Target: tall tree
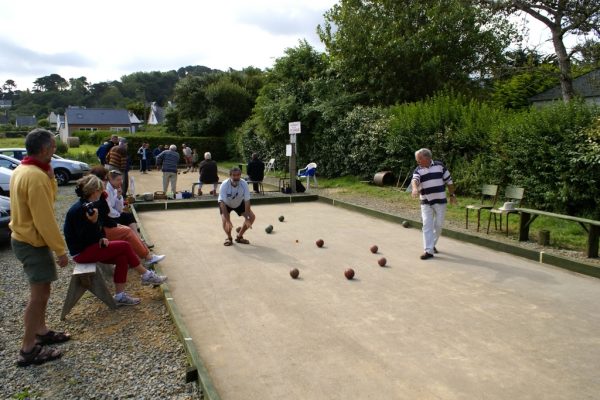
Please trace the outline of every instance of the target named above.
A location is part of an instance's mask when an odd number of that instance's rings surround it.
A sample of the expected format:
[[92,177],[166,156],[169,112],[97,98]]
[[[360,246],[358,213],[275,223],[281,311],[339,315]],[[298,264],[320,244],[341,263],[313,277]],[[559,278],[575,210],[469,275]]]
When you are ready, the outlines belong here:
[[473,75],[487,75],[491,66],[502,59],[502,52],[510,42],[513,31],[504,18],[464,0],[369,0],[342,0],[325,13],[325,24],[318,27],[318,32],[343,80],[350,91],[363,94],[365,104],[389,104],[420,99],[444,88],[465,89],[472,83]]
[[557,57],[560,70],[560,82],[564,101],[568,101],[574,97],[571,58],[578,49],[567,50],[564,40],[566,34],[583,35],[591,33],[600,34],[600,0],[480,0],[479,3],[485,5],[495,12],[503,14],[512,14],[523,12],[540,21],[547,26],[551,33],[553,46]]
[[68,86],[68,82],[64,78],[57,74],[52,74],[47,76],[41,77],[34,81],[34,91],[40,92],[47,91],[57,91],[66,89]]
[[5,81],[5,82],[2,86],[3,93],[12,94],[17,87],[17,86],[14,80],[10,79],[9,79]]

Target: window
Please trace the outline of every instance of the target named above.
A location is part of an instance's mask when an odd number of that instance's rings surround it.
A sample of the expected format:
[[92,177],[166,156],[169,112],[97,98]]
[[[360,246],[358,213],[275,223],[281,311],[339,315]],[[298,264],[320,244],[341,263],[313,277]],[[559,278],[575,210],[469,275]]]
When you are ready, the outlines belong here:
[[110,130],[111,131],[119,132],[120,131],[128,131],[130,130],[129,127],[111,127]]
[[99,129],[95,127],[81,127],[80,126],[79,131],[96,131]]

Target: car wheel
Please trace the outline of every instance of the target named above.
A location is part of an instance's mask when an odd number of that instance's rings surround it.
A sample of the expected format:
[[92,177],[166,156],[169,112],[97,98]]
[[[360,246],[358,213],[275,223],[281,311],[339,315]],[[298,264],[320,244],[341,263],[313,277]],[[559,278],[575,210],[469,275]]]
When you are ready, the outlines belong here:
[[69,172],[63,169],[58,169],[54,171],[55,177],[57,181],[58,185],[65,185],[69,182],[70,178]]

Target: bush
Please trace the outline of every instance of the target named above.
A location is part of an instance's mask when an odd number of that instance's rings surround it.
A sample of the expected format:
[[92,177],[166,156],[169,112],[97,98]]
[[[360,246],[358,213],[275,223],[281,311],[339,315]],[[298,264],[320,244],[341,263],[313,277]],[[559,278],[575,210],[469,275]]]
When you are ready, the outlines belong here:
[[169,136],[149,136],[137,134],[127,135],[128,148],[128,152],[132,160],[138,160],[137,152],[144,142],[148,142],[151,150],[155,149],[159,145],[169,145],[176,144],[180,152],[183,142],[193,149],[197,149],[198,153],[202,154],[207,151],[211,152],[212,158],[216,160],[228,160],[230,156],[227,151],[227,146],[225,142],[225,138],[219,137],[191,137]]
[[80,138],[76,137],[68,137],[67,140],[68,147],[73,148],[78,148],[80,145]]
[[60,140],[56,140],[56,154],[57,154],[64,157],[68,152],[68,148],[67,144]]

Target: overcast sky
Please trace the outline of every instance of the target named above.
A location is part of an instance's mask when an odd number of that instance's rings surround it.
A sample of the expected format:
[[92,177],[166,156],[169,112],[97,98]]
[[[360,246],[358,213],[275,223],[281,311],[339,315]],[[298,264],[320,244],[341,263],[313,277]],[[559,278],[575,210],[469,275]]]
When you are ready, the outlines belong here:
[[[305,39],[320,51],[324,50],[316,34],[316,26],[322,23],[324,14],[337,0],[258,0],[186,1],[181,0],[157,1],[114,0],[92,1],[55,0],[51,1],[15,0],[0,0],[0,85],[8,79],[15,80],[18,89],[32,88],[34,79],[56,73],[67,79],[85,76],[90,83],[119,79],[123,75],[138,71],[165,71],[189,65],[200,65],[223,70],[230,68],[239,69],[251,65],[262,69],[272,66],[275,58],[281,57],[286,48],[296,46],[301,39]],[[535,44],[543,43],[547,37],[543,29],[533,28],[530,39]]]

